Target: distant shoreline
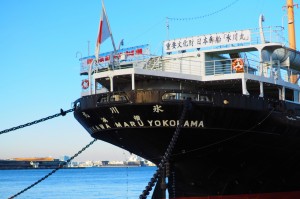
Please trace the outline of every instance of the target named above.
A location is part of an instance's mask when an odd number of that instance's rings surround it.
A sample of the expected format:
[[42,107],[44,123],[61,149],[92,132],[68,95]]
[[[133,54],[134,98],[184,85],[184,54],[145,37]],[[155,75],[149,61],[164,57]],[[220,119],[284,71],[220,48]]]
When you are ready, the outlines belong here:
[[[148,167],[156,167],[154,166],[132,166],[134,165],[130,166],[126,165],[122,166],[123,165],[117,166],[110,165],[108,166],[104,166],[88,167],[64,167],[59,169],[90,169],[107,168],[131,168]],[[55,168],[0,168],[0,170],[44,170],[42,169],[46,170],[57,169]]]
[[[48,169],[46,170],[56,169],[56,167],[54,168],[0,168],[0,170],[41,170],[46,169],[44,170]],[[87,167],[62,167],[64,168],[59,168],[62,169],[84,169]]]

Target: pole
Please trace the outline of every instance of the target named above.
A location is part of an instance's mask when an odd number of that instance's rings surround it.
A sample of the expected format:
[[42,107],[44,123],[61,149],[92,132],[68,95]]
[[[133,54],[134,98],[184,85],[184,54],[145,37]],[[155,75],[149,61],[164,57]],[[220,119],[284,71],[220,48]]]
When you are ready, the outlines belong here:
[[87,43],[88,41],[88,56],[90,56],[90,41],[88,39]]
[[294,14],[294,7],[295,5],[293,4],[293,0],[287,0],[287,6],[286,4],[287,9],[288,21],[288,27],[289,43],[289,47],[295,50],[296,48],[296,44],[295,31]]
[[[287,10],[288,22],[288,28],[289,46],[290,48],[296,50],[296,43],[294,19],[294,7],[293,0],[287,0],[286,3]],[[296,84],[298,79],[298,75],[290,75],[290,82]]]
[[167,40],[169,40],[169,19],[170,18],[166,17],[166,21],[167,35]]
[[[115,45],[112,33],[108,19],[107,18],[108,27],[112,43],[114,49],[114,53],[112,57],[113,57],[113,70],[114,68],[114,55],[118,54],[117,53],[117,50]],[[106,16],[108,16],[106,14],[106,10],[104,5],[104,1],[102,0],[102,4],[103,10],[104,11]]]

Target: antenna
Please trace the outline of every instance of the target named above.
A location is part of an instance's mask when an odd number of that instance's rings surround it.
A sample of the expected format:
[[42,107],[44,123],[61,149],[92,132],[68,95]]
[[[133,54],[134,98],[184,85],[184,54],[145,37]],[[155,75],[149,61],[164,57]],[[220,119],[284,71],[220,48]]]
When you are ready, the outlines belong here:
[[167,36],[167,40],[169,40],[169,19],[170,18],[166,17],[166,22]]
[[264,16],[261,14],[259,17],[259,29],[260,35],[261,43],[265,43],[265,39],[263,29],[263,25],[262,24],[265,20]]
[[88,45],[88,56],[90,56],[90,41],[89,40],[87,41]]

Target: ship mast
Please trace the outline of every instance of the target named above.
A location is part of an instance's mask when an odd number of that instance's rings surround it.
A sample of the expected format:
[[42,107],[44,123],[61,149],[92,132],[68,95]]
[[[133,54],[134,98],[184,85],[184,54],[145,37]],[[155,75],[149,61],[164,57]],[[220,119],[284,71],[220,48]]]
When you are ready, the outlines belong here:
[[295,34],[294,11],[294,7],[293,0],[287,0],[286,3],[287,12],[288,18],[288,29],[289,43],[289,47],[295,50],[296,48],[296,41]]

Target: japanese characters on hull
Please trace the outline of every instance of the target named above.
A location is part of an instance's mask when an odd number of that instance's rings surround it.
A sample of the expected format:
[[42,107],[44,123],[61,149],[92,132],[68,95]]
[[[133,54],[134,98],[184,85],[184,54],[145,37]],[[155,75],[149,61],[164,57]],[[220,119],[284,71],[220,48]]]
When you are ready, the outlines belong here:
[[[137,128],[144,127],[148,128],[155,127],[173,127],[175,128],[178,124],[179,126],[179,120],[175,118],[163,119],[151,118],[143,119],[141,115],[133,113],[132,112],[132,116],[128,116],[126,120],[122,120],[118,121],[118,120],[111,121],[106,117],[100,117],[100,121],[97,124],[90,127],[90,132],[95,133],[100,131],[118,128]],[[183,128],[203,128],[204,124],[203,120],[192,119],[190,120],[184,120],[183,123]],[[164,110],[163,106],[156,104],[157,105],[153,105],[151,112],[158,115],[163,113],[165,111]],[[123,113],[116,107],[110,107],[109,110],[112,114],[118,115]],[[90,119],[91,117],[90,115],[85,112],[82,112],[82,114],[86,119]]]

